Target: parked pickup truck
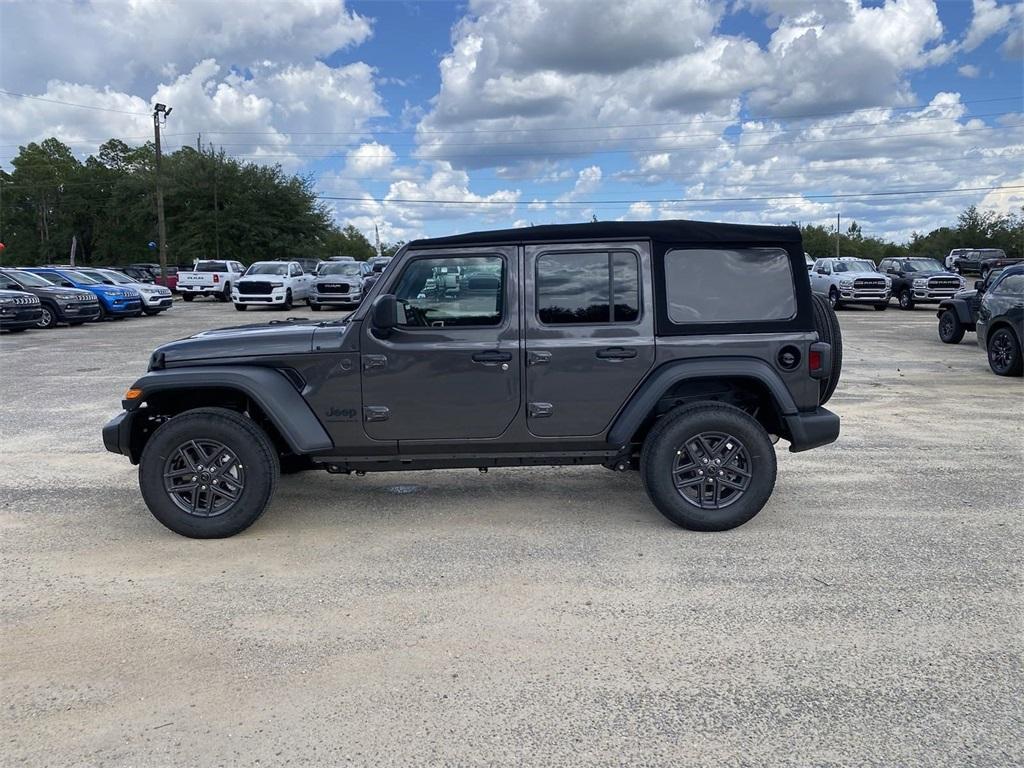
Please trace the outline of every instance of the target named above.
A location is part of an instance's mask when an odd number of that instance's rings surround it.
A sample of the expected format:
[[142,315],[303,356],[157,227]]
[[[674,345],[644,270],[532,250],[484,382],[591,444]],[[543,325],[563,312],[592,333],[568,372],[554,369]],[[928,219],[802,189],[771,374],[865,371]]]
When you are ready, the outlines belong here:
[[191,301],[197,296],[212,296],[221,301],[230,301],[232,289],[245,272],[245,267],[237,261],[223,260],[199,260],[195,264],[191,272],[182,271],[178,273],[177,289],[186,302]]
[[289,311],[295,301],[304,300],[309,304],[313,276],[304,272],[298,261],[265,261],[252,264],[241,279],[236,284],[231,297],[237,311],[245,311],[250,304],[269,306],[275,306]]
[[891,279],[877,271],[873,262],[867,260],[848,257],[818,259],[809,274],[812,292],[825,296],[834,309],[846,304],[870,304],[877,310],[884,310],[888,307],[891,289]]
[[986,279],[992,270],[1020,263],[1022,260],[1018,258],[1008,257],[1002,249],[989,248],[952,249],[946,260],[947,269],[951,269],[961,274],[976,273],[981,275],[982,280]]

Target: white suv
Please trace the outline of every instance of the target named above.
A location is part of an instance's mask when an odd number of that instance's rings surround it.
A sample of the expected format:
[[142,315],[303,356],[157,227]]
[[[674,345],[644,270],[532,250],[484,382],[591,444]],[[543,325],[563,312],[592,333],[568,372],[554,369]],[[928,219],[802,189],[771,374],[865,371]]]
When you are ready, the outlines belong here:
[[286,310],[291,308],[295,302],[304,300],[308,302],[313,276],[305,273],[297,261],[263,261],[252,264],[232,288],[232,300],[237,311],[245,311],[249,305],[276,306]]

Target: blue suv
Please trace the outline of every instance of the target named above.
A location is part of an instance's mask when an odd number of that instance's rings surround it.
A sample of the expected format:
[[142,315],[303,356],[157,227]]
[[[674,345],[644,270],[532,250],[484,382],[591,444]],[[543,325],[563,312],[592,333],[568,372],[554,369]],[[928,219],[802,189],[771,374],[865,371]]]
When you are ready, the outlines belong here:
[[73,269],[67,268],[41,267],[37,268],[25,268],[25,270],[39,275],[59,285],[87,290],[96,295],[99,301],[100,309],[99,320],[111,317],[139,316],[143,309],[141,294],[133,288],[103,284]]

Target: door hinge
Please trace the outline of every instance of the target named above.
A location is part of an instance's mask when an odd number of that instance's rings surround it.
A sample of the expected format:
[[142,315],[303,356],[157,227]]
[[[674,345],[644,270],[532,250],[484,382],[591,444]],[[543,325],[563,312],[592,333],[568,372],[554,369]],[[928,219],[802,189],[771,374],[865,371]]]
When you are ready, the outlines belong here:
[[528,404],[528,415],[532,418],[543,418],[550,417],[553,412],[553,405],[549,403],[539,402],[532,402]]
[[368,354],[362,356],[362,366],[363,370],[368,370],[376,368],[386,368],[387,358],[385,355],[376,355]]
[[390,412],[389,408],[382,406],[365,406],[363,409],[364,417],[364,421],[369,422],[387,421],[390,417]]

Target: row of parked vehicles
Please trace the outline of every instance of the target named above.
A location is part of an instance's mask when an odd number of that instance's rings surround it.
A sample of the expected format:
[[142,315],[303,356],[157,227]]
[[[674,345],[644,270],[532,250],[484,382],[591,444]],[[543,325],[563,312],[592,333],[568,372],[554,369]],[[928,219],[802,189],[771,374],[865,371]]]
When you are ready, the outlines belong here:
[[0,269],[0,329],[16,333],[33,327],[47,329],[62,324],[76,326],[93,321],[155,315],[172,308],[173,298],[170,288],[138,280],[120,269],[93,267],[48,266],[7,268]]
[[350,308],[359,305],[367,289],[390,261],[390,257],[377,257],[364,262],[357,261],[351,257],[336,257],[326,261],[306,260],[278,260],[254,262],[247,269],[240,262],[229,260],[199,260],[189,272],[178,271],[177,289],[187,303],[198,297],[209,297],[226,302],[230,301],[238,311],[245,311],[251,306],[269,306],[287,310],[304,301],[316,312],[326,307]]

